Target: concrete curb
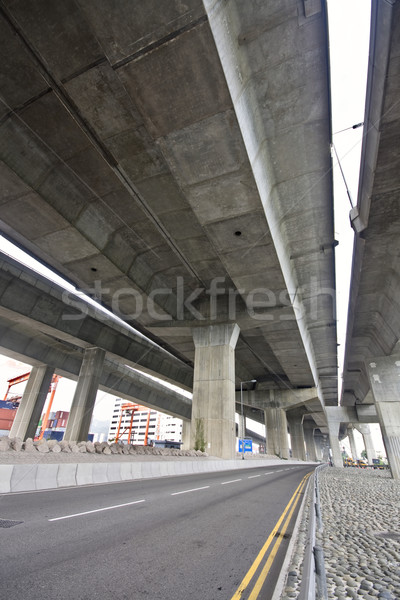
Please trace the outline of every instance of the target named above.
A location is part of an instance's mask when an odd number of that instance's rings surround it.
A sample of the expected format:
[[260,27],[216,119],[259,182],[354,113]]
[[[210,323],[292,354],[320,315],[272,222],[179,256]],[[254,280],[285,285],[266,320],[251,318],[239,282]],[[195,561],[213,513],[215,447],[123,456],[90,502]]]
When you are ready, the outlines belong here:
[[240,469],[245,469],[283,465],[316,464],[298,461],[264,460],[210,460],[204,461],[200,459],[191,461],[153,461],[139,462],[91,463],[34,464],[0,465],[0,493],[4,494],[8,493],[50,489],[126,481],[153,478]]

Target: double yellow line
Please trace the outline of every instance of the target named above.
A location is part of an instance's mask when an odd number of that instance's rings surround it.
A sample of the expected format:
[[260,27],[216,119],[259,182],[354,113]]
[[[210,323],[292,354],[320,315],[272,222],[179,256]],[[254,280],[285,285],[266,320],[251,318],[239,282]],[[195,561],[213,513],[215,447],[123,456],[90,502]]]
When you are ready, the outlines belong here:
[[277,539],[255,583],[250,595],[248,596],[248,600],[255,600],[258,598],[285,534],[299,500],[302,492],[311,473],[311,471],[303,478],[276,524],[258,555],[233,596],[231,600],[240,600],[246,589],[247,589],[265,556],[274,538],[277,536]]

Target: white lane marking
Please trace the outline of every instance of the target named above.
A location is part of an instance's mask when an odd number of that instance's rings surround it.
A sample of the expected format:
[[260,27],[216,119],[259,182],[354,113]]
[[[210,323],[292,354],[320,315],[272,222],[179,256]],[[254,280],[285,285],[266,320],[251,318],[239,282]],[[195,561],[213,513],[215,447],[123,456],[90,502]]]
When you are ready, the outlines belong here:
[[283,471],[283,469],[278,470],[274,471],[274,473],[284,472]]
[[143,500],[140,500],[122,504],[116,505],[111,506],[93,510],[74,514],[62,516],[56,518],[48,519],[49,522],[57,521],[65,519],[73,518],[86,515],[113,509],[132,505],[145,502],[144,498]]
[[235,480],[228,481],[224,482],[221,482],[221,485],[224,485],[237,482],[242,481],[242,479],[237,479]]
[[265,472],[267,473],[263,473],[266,475],[272,474],[275,472]]
[[182,491],[173,493],[171,493],[171,496],[173,496],[187,493],[201,490],[209,488],[211,486],[204,486],[202,487],[196,488]]
[[249,476],[248,479],[257,478],[261,476],[259,475],[252,475],[254,476]]

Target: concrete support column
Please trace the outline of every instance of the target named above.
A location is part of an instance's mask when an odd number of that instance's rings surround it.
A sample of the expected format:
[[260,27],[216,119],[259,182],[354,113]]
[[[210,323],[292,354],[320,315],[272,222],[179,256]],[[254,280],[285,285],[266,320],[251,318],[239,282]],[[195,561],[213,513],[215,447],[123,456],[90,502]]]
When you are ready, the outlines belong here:
[[45,402],[48,394],[54,371],[52,367],[44,365],[39,367],[33,367],[31,372],[12,426],[10,432],[10,437],[18,437],[24,440],[28,438],[33,438],[36,432],[40,418],[42,414]]
[[281,458],[289,459],[290,455],[289,451],[288,432],[287,420],[285,411],[280,408],[267,408],[264,410],[265,418],[266,436],[267,446],[266,448],[267,454],[279,456]]
[[323,434],[318,430],[317,432],[314,432],[314,441],[317,461],[322,461],[323,459],[323,454],[326,443],[325,439],[325,435]]
[[287,416],[289,425],[289,429],[291,440],[292,457],[301,460],[305,461],[306,459],[305,446],[303,424],[302,423],[303,418],[303,414],[292,414],[288,411]]
[[325,441],[325,444],[322,451],[322,457],[323,462],[327,462],[330,460],[330,456],[329,451],[330,448],[328,440],[329,440],[329,436],[328,435]]
[[189,450],[190,448],[191,426],[191,422],[186,420],[182,420],[182,449],[185,450]]
[[87,348],[85,352],[81,367],[77,385],[70,412],[64,437],[65,440],[86,441],[88,434],[102,370],[105,356],[105,351],[99,348]]
[[338,468],[343,468],[343,461],[339,443],[339,436],[340,422],[338,421],[330,420],[328,417],[328,424],[329,438],[332,455],[333,465]]
[[235,348],[239,334],[239,327],[235,324],[226,324],[201,327],[193,329],[193,336],[195,347],[195,360],[192,407],[191,449],[204,442],[206,451],[211,455],[226,459],[234,459],[236,452],[235,446],[236,440],[235,411]]
[[372,460],[377,458],[376,453],[373,442],[372,435],[370,431],[370,428],[368,424],[357,424],[356,429],[361,433],[363,437],[364,445],[367,455],[368,463],[372,465]]
[[303,421],[304,441],[305,441],[306,453],[307,460],[315,462],[317,461],[316,448],[314,439],[314,435],[315,423],[312,421]]
[[380,424],[385,449],[393,479],[400,479],[400,408],[399,404],[400,398],[400,354],[395,354],[388,357],[376,357],[367,364],[367,371],[369,376],[371,387]]
[[350,445],[351,452],[353,460],[357,460],[358,459],[357,452],[354,435],[354,431],[353,427],[349,427],[347,431]]

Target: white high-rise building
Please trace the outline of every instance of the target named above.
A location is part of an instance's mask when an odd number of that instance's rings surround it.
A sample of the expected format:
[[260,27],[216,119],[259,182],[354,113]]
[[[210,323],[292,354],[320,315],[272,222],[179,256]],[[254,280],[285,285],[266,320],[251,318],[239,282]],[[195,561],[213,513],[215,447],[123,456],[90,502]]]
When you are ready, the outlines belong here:
[[[119,439],[127,444],[128,440],[131,420],[131,411],[121,410],[124,405],[130,405],[139,407],[133,414],[131,442],[136,445],[143,445],[145,441],[146,428],[148,423],[147,445],[150,445],[153,440],[166,440],[178,442],[182,442],[182,420],[165,414],[127,401],[122,399],[116,398],[108,433],[108,440],[114,440],[117,435],[119,426]],[[121,413],[122,411],[122,418],[120,423]]]

